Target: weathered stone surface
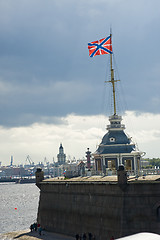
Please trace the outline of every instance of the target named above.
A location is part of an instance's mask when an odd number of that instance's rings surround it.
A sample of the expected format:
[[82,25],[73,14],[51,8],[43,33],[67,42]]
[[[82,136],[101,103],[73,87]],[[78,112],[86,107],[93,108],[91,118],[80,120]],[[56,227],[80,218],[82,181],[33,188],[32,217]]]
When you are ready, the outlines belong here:
[[115,180],[109,181],[96,180],[87,178],[80,181],[73,180],[69,181],[62,180],[44,181],[39,185],[41,190],[38,214],[38,221],[46,230],[61,233],[68,235],[75,236],[76,233],[90,232],[102,240],[110,239],[112,235],[116,238],[125,236],[139,232],[147,231],[148,232],[160,233],[160,223],[157,214],[157,209],[160,205],[160,182],[151,180],[145,181],[129,181],[125,189],[121,189]]

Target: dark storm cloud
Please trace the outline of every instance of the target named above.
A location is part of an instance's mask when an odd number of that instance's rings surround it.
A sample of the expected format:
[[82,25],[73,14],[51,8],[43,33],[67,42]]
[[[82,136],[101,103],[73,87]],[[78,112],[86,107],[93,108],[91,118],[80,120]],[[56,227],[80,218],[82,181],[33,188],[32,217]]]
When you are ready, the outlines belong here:
[[159,15],[158,10],[160,3],[154,0],[154,4],[147,1],[140,1],[138,9],[134,0],[129,2],[124,0],[115,1],[76,1],[54,0],[56,1],[26,0],[22,1],[18,0],[1,0],[0,5],[0,110],[1,114],[0,119],[0,124],[6,126],[12,126],[27,125],[36,122],[49,122],[49,118],[53,120],[53,117],[64,116],[70,113],[74,113],[82,115],[93,114],[98,114],[102,111],[103,91],[109,56],[105,55],[91,59],[88,56],[87,43],[108,35],[110,26],[112,23],[113,31],[113,44],[120,75],[121,83],[124,88],[125,98],[129,109],[132,110],[158,112],[160,99],[158,90],[160,86],[159,79],[160,72],[159,49],[159,34],[157,30],[159,26]]

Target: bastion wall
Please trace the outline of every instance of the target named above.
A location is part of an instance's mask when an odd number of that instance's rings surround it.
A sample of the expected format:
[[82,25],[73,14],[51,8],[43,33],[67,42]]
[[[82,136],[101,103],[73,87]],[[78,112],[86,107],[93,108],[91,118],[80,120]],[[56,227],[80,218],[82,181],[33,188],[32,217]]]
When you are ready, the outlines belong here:
[[96,239],[103,240],[109,239],[112,235],[116,238],[140,232],[151,232],[160,234],[160,182],[147,182],[143,183],[139,182],[131,182],[121,186],[116,182],[77,182],[57,181],[50,182],[44,181],[39,184],[40,192],[40,196],[38,214],[38,221],[42,227],[49,231],[75,236],[76,233],[81,234],[90,232],[96,236]]

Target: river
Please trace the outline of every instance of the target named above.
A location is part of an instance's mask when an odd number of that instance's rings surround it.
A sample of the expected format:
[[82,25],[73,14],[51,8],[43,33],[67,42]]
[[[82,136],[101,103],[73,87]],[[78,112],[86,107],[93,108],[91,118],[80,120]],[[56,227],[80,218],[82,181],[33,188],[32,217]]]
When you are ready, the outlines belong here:
[[35,184],[25,184],[5,183],[0,183],[0,233],[13,232],[11,231],[23,230],[28,229],[32,223],[36,221],[38,208],[39,198],[39,190],[36,186]]

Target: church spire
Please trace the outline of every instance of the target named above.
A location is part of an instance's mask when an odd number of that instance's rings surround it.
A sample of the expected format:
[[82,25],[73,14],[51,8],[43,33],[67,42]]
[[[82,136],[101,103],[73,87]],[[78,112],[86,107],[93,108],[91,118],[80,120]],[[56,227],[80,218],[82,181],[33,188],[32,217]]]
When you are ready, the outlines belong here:
[[66,160],[66,154],[64,154],[64,150],[62,144],[63,143],[60,143],[59,152],[59,154],[57,154],[58,164],[60,165],[65,164]]

